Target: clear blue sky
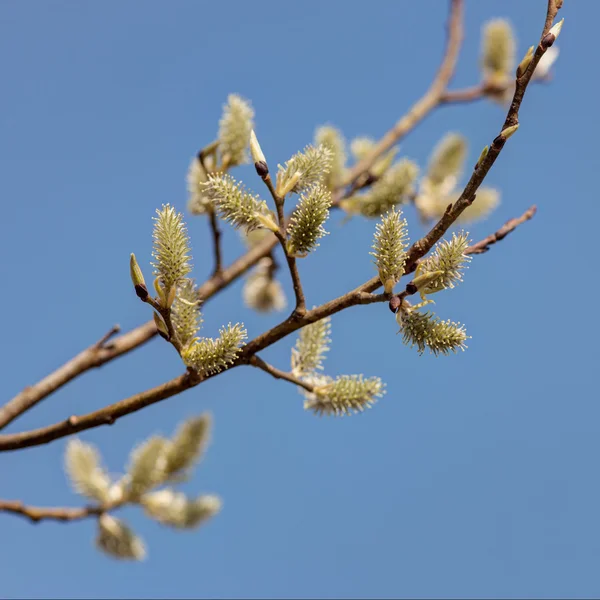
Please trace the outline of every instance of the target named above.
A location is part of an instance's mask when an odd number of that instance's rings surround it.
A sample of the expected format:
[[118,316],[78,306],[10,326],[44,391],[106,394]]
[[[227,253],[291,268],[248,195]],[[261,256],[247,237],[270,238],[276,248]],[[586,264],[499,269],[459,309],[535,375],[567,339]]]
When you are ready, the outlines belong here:
[[[170,433],[185,417],[210,409],[215,419],[214,442],[187,491],[217,492],[224,500],[224,512],[199,532],[178,534],[149,522],[133,509],[124,515],[149,546],[149,559],[141,564],[119,564],[93,549],[94,523],[32,525],[16,517],[0,515],[0,594],[4,597],[539,597],[591,597],[600,595],[600,478],[598,472],[600,405],[597,389],[597,264],[598,182],[597,67],[592,62],[600,4],[591,0],[565,0],[561,53],[553,84],[532,87],[523,105],[520,128],[489,175],[489,183],[502,189],[503,204],[490,219],[470,228],[477,240],[537,202],[538,215],[486,255],[474,259],[463,286],[436,299],[439,315],[466,323],[472,338],[466,353],[448,358],[421,357],[402,345],[395,322],[385,305],[354,308],[335,317],[329,371],[382,376],[389,393],[367,414],[344,419],[319,419],[303,411],[301,396],[289,385],[243,367],[108,427],[83,433],[83,439],[98,444],[112,472],[119,473],[131,446],[154,432]],[[115,322],[128,330],[150,317],[132,292],[128,272],[129,252],[149,260],[153,210],[166,201],[185,209],[185,175],[191,155],[213,138],[226,94],[236,91],[254,102],[262,147],[272,162],[282,162],[311,140],[315,126],[330,121],[351,137],[361,134],[380,136],[427,87],[442,54],[447,3],[441,0],[358,2],[83,2],[11,0],[0,3],[0,65],[3,81],[0,119],[2,324],[0,398],[6,400],[100,337]],[[97,408],[170,379],[182,371],[177,358],[161,339],[71,384],[6,430],[33,428]],[[374,275],[369,253],[374,223],[356,220],[342,228],[337,214],[320,249],[300,264],[310,305],[328,300]],[[0,496],[43,505],[79,505],[61,470],[65,439],[48,446],[0,455]],[[516,25],[520,53],[537,41],[545,13],[545,0],[466,1],[466,38],[454,87],[476,83],[480,26],[490,17],[507,16]],[[464,132],[471,142],[470,163],[499,130],[505,111],[493,103],[438,110],[402,143],[402,152],[424,164],[434,143],[448,130]],[[212,336],[224,322],[242,320],[253,337],[278,321],[279,315],[258,316],[243,307],[240,282],[206,306],[204,332]],[[201,218],[190,218],[197,277],[203,281],[212,264],[207,226]],[[264,354],[274,364],[287,369],[291,338]],[[243,252],[236,232],[226,230],[226,262]],[[236,173],[260,191],[254,171],[246,166]],[[410,210],[413,239],[424,232]]]

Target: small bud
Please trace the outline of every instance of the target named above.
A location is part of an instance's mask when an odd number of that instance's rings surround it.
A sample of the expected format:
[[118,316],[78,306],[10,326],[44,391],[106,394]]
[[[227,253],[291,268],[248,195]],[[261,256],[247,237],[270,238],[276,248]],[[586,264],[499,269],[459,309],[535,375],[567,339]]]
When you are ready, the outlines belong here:
[[564,18],[554,25],[541,41],[542,47],[546,50],[552,46],[556,40],[563,26]]
[[176,285],[172,286],[168,293],[167,298],[166,307],[169,308],[171,307],[176,297],[176,294],[177,290]]
[[393,312],[395,313],[401,305],[402,301],[401,300],[398,296],[394,296],[390,299],[389,304],[389,309]]
[[142,272],[137,262],[135,255],[131,252],[130,259],[130,275],[135,288],[136,295],[145,302],[148,296],[148,292]]
[[549,34],[553,34],[555,38],[556,39],[559,35],[562,29],[564,21],[564,17],[550,29]]
[[532,60],[534,51],[534,46],[530,46],[521,62],[519,64],[516,71],[516,77],[519,78],[523,76],[530,64]]
[[426,272],[414,278],[412,282],[409,282],[414,285],[417,290],[425,289],[430,284],[434,281],[438,280],[446,273],[441,270],[434,270],[432,271]]
[[279,232],[279,227],[271,215],[269,214],[263,215],[265,214],[256,213],[256,218],[265,228],[269,229],[274,232]]
[[266,160],[256,136],[253,129],[250,134],[250,149],[252,157],[255,164],[261,162],[267,164]]
[[153,285],[158,297],[159,302],[161,306],[165,306],[166,296],[159,277],[158,277],[154,279]]
[[257,173],[261,179],[265,179],[269,173],[269,170],[267,164],[263,161],[259,161],[255,163],[255,169]]
[[505,140],[509,139],[517,130],[519,128],[519,124],[518,123],[514,125],[509,127],[508,127],[501,132],[501,137]]
[[479,169],[482,163],[485,159],[487,155],[489,150],[489,146],[486,145],[481,152],[474,169],[475,170]]
[[153,314],[155,324],[157,328],[158,332],[164,339],[168,340],[169,338],[168,331],[164,322],[162,318],[155,311]]
[[296,171],[293,175],[281,189],[277,189],[277,194],[282,198],[286,196],[296,185],[302,176],[302,174],[300,171]]

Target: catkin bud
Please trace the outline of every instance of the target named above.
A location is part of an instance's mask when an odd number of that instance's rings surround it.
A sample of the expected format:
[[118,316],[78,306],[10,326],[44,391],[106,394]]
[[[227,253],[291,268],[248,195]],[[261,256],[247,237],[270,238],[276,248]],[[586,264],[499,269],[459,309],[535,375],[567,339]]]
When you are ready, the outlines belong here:
[[530,46],[521,62],[519,64],[516,71],[516,77],[519,78],[523,76],[530,64],[532,60],[534,51],[534,46]]
[[131,253],[130,258],[130,274],[135,290],[136,294],[141,300],[145,301],[148,297],[148,292],[142,272],[136,259],[135,254]]

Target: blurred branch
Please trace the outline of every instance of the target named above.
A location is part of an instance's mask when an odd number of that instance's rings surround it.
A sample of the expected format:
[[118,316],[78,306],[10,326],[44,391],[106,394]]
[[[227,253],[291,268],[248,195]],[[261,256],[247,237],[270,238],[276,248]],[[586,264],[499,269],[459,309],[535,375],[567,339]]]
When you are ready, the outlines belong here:
[[465,254],[481,254],[487,252],[490,248],[490,246],[505,238],[510,233],[516,229],[516,227],[533,218],[537,211],[537,207],[533,205],[524,213],[520,217],[511,219],[504,224],[499,230],[480,241],[470,246],[466,249]]
[[[524,73],[516,79],[515,90],[511,104],[499,134],[492,142],[484,159],[477,165],[463,191],[455,203],[448,206],[443,216],[426,235],[412,245],[408,251],[404,272],[409,273],[413,271],[419,259],[428,253],[436,242],[440,239],[466,208],[475,201],[477,191],[501,152],[510,134],[504,133],[508,131],[518,125],[519,110],[526,90],[536,67],[549,46],[554,42],[547,39],[549,30],[558,11],[556,0],[549,0],[545,24],[541,37],[530,64]],[[369,292],[378,288],[381,284],[378,277],[374,277],[358,289]]]
[[19,501],[0,500],[0,512],[10,513],[24,517],[34,523],[44,520],[51,520],[63,522],[81,520],[93,516],[97,516],[103,513],[106,509],[99,507],[67,508],[56,508],[38,507],[28,506]]
[[408,133],[434,109],[439,104],[454,73],[463,37],[463,0],[450,0],[450,12],[447,27],[448,32],[446,48],[442,62],[430,87],[422,98],[416,102],[406,114],[380,139],[371,152],[350,169],[343,181],[344,186],[351,184],[370,169],[378,158],[393,146]]

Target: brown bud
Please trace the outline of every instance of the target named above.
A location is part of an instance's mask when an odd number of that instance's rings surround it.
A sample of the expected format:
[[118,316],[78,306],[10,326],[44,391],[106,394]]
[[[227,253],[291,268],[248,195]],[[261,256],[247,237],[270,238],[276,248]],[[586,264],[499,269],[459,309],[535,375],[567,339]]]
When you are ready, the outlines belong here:
[[541,44],[544,49],[546,49],[552,46],[556,40],[556,36],[551,33],[547,33],[541,41]]
[[134,286],[134,287],[136,295],[143,301],[146,301],[149,295],[149,293],[145,284],[138,284]]
[[408,295],[412,295],[416,294],[418,290],[418,286],[412,281],[406,285],[406,292]]
[[401,305],[402,302],[400,298],[396,295],[391,298],[389,302],[389,309],[394,313],[396,312]]
[[269,173],[268,164],[264,161],[257,161],[254,165],[257,173],[262,179],[266,178],[266,177]]

